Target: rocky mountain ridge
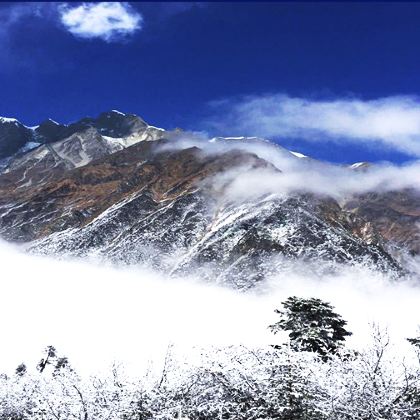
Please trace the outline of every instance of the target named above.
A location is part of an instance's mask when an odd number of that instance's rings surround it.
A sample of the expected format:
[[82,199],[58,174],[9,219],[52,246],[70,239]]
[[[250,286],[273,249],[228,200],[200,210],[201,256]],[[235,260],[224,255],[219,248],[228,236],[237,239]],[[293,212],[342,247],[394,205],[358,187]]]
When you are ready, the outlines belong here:
[[[113,153],[140,141],[149,141],[163,137],[164,130],[149,125],[140,118],[131,114],[124,114],[117,111],[110,111],[99,115],[96,119],[92,118],[85,118],[75,123],[64,125],[48,120],[40,125],[31,129],[32,133],[30,138],[26,138],[26,144],[30,143],[34,145],[32,149],[22,151],[22,147],[9,159],[3,168],[3,182],[7,182],[15,188],[29,187],[34,183],[38,185],[54,178],[68,170],[85,165],[94,160]],[[21,128],[21,123],[16,123],[17,127]]]
[[[264,193],[238,200],[229,194],[229,188],[237,177],[256,176],[263,171],[272,174],[287,172],[287,166],[277,167],[259,155],[241,147],[241,143],[258,143],[258,139],[218,138],[209,142],[230,145],[209,152],[205,147],[181,144],[173,133],[148,125],[141,118],[112,111],[93,119],[84,119],[75,124],[56,128],[53,122],[46,123],[36,134],[43,137],[43,143],[33,149],[13,156],[0,176],[0,234],[6,240],[22,243],[33,252],[65,256],[94,257],[125,264],[145,263],[176,275],[200,272],[200,277],[241,288],[247,288],[281,271],[290,262],[311,261],[328,270],[335,264],[360,264],[382,270],[397,276],[404,272],[398,253],[407,251],[414,255],[419,253],[419,193],[411,190],[354,196],[339,204],[332,196],[301,192],[289,194]],[[285,156],[303,164],[318,164],[306,156],[279,148]],[[366,170],[363,164],[348,170]]]

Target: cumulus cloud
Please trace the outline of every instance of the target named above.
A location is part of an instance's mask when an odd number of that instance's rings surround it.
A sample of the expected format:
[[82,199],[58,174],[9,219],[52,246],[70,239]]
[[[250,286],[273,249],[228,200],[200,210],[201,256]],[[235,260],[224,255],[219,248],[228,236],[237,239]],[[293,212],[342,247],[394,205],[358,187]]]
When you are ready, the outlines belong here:
[[60,18],[62,23],[68,31],[77,37],[89,39],[97,38],[109,42],[118,40],[134,33],[142,28],[143,19],[141,15],[132,8],[129,4],[120,2],[102,2],[98,3],[84,3],[78,6],[63,5],[60,9]]
[[416,97],[398,96],[368,100],[352,99],[316,100],[289,96],[282,94],[244,97],[238,100],[228,100],[213,102],[212,107],[218,110],[216,117],[210,121],[210,125],[219,129],[224,130],[233,128],[242,133],[267,137],[298,138],[313,142],[328,141],[361,143],[365,145],[372,144],[380,145],[418,157],[420,153],[420,99]]

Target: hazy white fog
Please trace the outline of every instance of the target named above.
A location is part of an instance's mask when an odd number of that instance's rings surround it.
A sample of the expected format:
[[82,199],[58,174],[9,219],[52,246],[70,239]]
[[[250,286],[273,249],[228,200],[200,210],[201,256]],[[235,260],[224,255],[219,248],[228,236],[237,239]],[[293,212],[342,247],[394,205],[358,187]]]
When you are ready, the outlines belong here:
[[388,327],[390,335],[401,353],[408,345],[404,338],[416,335],[418,323],[418,303],[420,299],[420,288],[406,283],[390,283],[383,275],[359,269],[342,270],[340,275],[316,279],[292,272],[269,280],[263,289],[245,293],[200,283],[199,279],[174,280],[142,268],[118,269],[75,261],[57,261],[51,258],[30,256],[3,242],[0,246],[2,269],[0,284],[2,301],[0,307],[2,342],[0,350],[0,371],[11,372],[23,360],[32,368],[41,357],[45,346],[54,345],[60,354],[68,356],[74,366],[86,372],[100,370],[117,360],[139,368],[144,367],[149,359],[163,360],[169,342],[187,355],[193,346],[236,344],[259,345],[271,344],[279,340],[266,329],[277,318],[273,311],[288,295],[315,296],[331,302],[342,316],[349,321],[349,328],[354,334],[348,345],[363,346],[370,334],[369,322],[378,322],[383,327]]

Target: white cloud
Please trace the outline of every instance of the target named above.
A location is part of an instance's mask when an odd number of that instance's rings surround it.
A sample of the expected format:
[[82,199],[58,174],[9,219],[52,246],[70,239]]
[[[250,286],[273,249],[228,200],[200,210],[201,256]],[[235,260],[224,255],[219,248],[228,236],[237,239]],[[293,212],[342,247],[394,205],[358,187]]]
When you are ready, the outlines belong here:
[[190,357],[194,346],[203,347],[231,345],[264,346],[278,342],[266,327],[276,321],[274,310],[289,296],[317,297],[331,302],[349,323],[349,328],[354,334],[349,341],[350,347],[363,347],[369,340],[370,329],[369,322],[377,322],[387,327],[401,354],[407,337],[415,335],[417,330],[420,288],[408,282],[392,282],[383,274],[360,267],[337,267],[338,271],[318,278],[311,266],[299,261],[287,273],[274,275],[262,289],[245,293],[200,282],[194,275],[181,281],[141,267],[123,269],[89,264],[85,261],[58,261],[48,257],[37,257],[22,253],[16,248],[0,242],[0,254],[2,262],[2,275],[0,279],[0,293],[6,297],[0,306],[3,345],[0,350],[0,372],[11,373],[17,365],[24,362],[33,370],[47,345],[54,345],[61,354],[69,357],[71,363],[79,372],[92,373],[103,371],[115,360],[129,365],[137,371],[147,367],[149,359],[155,362],[163,361],[169,343],[174,344],[179,351]]
[[143,17],[137,12],[127,3],[115,2],[101,2],[99,3],[87,3],[74,7],[66,5],[60,8],[60,20],[70,33],[78,37],[85,38],[98,38],[110,42],[132,34],[142,28]]
[[402,165],[398,165],[387,162],[379,162],[371,165],[363,170],[353,170],[346,166],[319,161],[312,159],[303,159],[298,157],[285,148],[266,140],[258,138],[244,140],[240,137],[229,140],[217,139],[209,139],[205,133],[185,133],[171,137],[171,142],[163,146],[160,150],[176,150],[197,147],[204,153],[208,155],[223,153],[238,149],[256,155],[276,167],[281,172],[275,171],[271,168],[239,168],[224,172],[217,177],[222,184],[229,183],[231,190],[227,195],[231,198],[236,197],[241,200],[272,193],[277,194],[288,194],[300,191],[311,192],[315,194],[325,194],[340,199],[349,195],[371,192],[385,192],[406,189],[414,189],[420,192],[420,159],[414,159]]
[[388,164],[378,164],[366,171],[353,171],[344,167],[324,165],[321,171],[314,165],[295,165],[286,163],[286,172],[275,172],[270,169],[240,169],[222,174],[214,182],[218,181],[222,185],[229,184],[226,193],[230,200],[244,200],[253,199],[269,194],[287,195],[298,192],[308,192],[320,195],[326,195],[339,200],[354,194],[362,194],[370,192],[386,192],[406,189],[413,189],[420,190],[420,162],[418,161],[400,167]]
[[222,130],[234,128],[242,134],[256,135],[270,137],[298,138],[310,141],[333,141],[380,145],[416,156],[420,156],[420,99],[415,97],[397,96],[365,101],[357,99],[315,100],[288,96],[283,94],[246,97],[235,101],[219,101],[212,106],[223,109],[223,116],[217,116],[211,124]]

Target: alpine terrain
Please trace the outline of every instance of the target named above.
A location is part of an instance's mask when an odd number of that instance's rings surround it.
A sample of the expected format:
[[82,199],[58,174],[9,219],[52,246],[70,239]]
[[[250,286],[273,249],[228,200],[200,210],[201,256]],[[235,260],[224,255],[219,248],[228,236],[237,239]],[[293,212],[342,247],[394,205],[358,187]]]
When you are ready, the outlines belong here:
[[[258,138],[223,138],[203,139],[178,129],[170,131],[152,126],[136,115],[110,111],[69,124],[63,124],[48,120],[35,127],[28,127],[13,118],[0,118],[0,234],[3,239],[24,246],[29,252],[66,257],[79,256],[102,259],[117,264],[146,264],[175,276],[198,272],[206,280],[242,288],[249,288],[289,266],[304,261],[314,266],[320,273],[333,269],[336,264],[362,265],[390,273],[395,279],[408,273],[407,257],[420,254],[420,192],[410,189],[353,192],[338,196],[324,184],[323,192],[310,190],[304,182],[285,193],[274,181],[268,189],[263,179],[281,180],[292,171],[305,173],[329,171],[334,165],[318,161]],[[368,174],[373,165],[358,163],[347,167],[334,168],[349,174]],[[259,150],[268,150],[277,160],[270,159]]]

